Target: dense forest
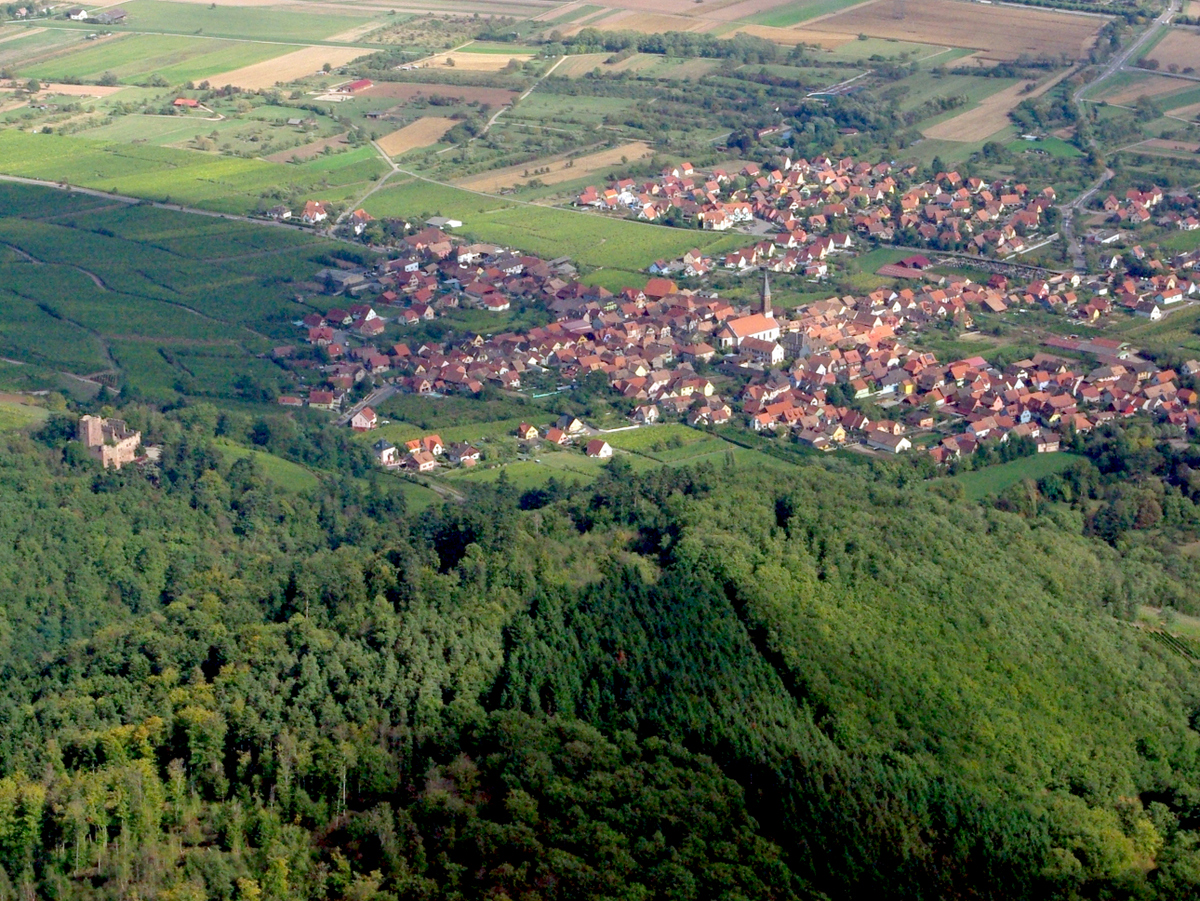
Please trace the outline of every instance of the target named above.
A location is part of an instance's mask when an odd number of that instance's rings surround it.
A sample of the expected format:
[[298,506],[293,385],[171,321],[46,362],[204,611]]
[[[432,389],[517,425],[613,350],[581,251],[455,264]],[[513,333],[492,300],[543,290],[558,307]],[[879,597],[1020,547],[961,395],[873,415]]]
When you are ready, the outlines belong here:
[[[74,442],[68,416],[0,444],[0,899],[450,899],[1183,898],[1200,892],[1200,689],[1194,662],[1130,621],[1147,592],[1195,605],[1196,584],[1145,537],[1159,520],[1188,530],[1192,469],[1141,440],[1106,434],[1090,440],[1073,469],[981,505],[964,501],[952,480],[922,480],[901,465],[816,460],[791,475],[718,464],[632,475],[618,457],[596,483],[522,495],[502,482],[457,504],[410,513],[392,478],[369,473],[343,439],[315,426],[254,424],[251,437],[283,454],[310,445],[345,474],[302,496],[277,489],[250,458],[227,460],[215,438],[230,426],[203,407],[162,413],[132,406],[121,413],[165,450],[158,470],[101,471]],[[1139,485],[1124,468],[1140,453],[1149,482]],[[1103,530],[1108,507],[1124,528]],[[1157,497],[1158,521],[1141,518]]]

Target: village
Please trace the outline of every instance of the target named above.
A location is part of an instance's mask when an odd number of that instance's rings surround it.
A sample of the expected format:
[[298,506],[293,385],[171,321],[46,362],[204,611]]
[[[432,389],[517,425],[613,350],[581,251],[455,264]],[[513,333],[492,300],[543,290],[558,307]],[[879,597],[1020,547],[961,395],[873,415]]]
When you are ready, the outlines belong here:
[[[1056,199],[1052,187],[1034,191],[1024,184],[962,177],[957,171],[940,172],[930,181],[920,181],[917,166],[901,167],[891,163],[822,158],[812,160],[783,158],[778,167],[748,163],[734,173],[718,168],[702,173],[686,162],[665,168],[657,178],[642,182],[629,178],[615,180],[603,188],[588,186],[575,198],[577,207],[623,212],[645,222],[673,221],[715,231],[775,232],[767,246],[782,253],[771,268],[789,272],[823,258],[822,246],[850,246],[852,233],[859,239],[945,249],[970,249],[979,254],[1004,257],[1023,253],[1034,247]],[[726,269],[757,265],[759,259],[731,254],[722,262]],[[694,267],[688,274],[701,274],[706,269]]]
[[[1185,428],[1200,423],[1191,379],[1200,374],[1200,363],[1190,362],[1181,372],[1161,368],[1118,339],[1043,336],[1044,352],[996,366],[982,354],[946,361],[920,348],[922,333],[946,324],[969,332],[977,315],[1017,317],[1033,309],[1089,325],[1117,317],[1159,318],[1196,300],[1198,252],[1147,262],[1144,279],[1126,273],[1120,263],[1093,277],[1070,273],[1018,282],[997,273],[981,284],[966,276],[938,274],[927,256],[913,255],[880,271],[895,278],[895,286],[788,308],[773,303],[769,266],[761,265],[758,302],[735,306],[712,290],[683,288],[663,275],[617,293],[581,283],[569,259],[546,260],[493,245],[469,243],[431,225],[403,238],[405,251],[368,271],[353,267],[322,270],[316,278],[347,301],[296,323],[314,356],[297,360],[293,346],[275,350],[281,364],[306,373],[309,390],[279,397],[279,404],[328,410],[352,429],[369,433],[381,423],[372,403],[397,393],[477,396],[486,389],[517,394],[532,384],[564,390],[597,372],[637,426],[673,421],[697,428],[733,428],[792,440],[822,451],[848,447],[872,454],[927,453],[941,465],[972,454],[980,443],[1027,439],[1032,451],[1054,452],[1068,433],[1084,433],[1106,421],[1150,414]],[[444,341],[403,341],[404,330],[462,307],[500,313],[516,306],[541,310],[547,323],[524,331],[467,335]],[[443,441],[435,433],[398,447],[382,439],[373,448],[380,466],[429,473],[445,465],[474,466],[482,457],[479,446]],[[524,445],[574,446],[594,458],[613,453],[597,430],[567,415],[560,421],[521,424],[516,436]]]

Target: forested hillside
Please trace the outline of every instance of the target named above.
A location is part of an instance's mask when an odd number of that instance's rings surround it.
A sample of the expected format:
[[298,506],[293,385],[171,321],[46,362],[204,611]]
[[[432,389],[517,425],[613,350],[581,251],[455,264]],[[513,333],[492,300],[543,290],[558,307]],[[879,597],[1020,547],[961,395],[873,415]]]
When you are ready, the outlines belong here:
[[1181,898],[1200,892],[1200,686],[1195,665],[1128,621],[1144,587],[1195,603],[1196,587],[1170,574],[1153,554],[1091,535],[1100,503],[1090,462],[998,506],[968,503],[946,484],[915,482],[892,466],[817,461],[793,477],[726,464],[632,475],[617,460],[596,484],[523,499],[504,484],[416,516],[385,480],[363,476],[353,446],[325,431],[305,437],[345,471],[308,496],[281,491],[247,458],[222,457],[215,418],[190,408],[165,415],[129,408],[123,414],[165,449],[160,472],[103,472],[80,452],[64,419],[0,445],[0,898],[333,899],[562,898]]

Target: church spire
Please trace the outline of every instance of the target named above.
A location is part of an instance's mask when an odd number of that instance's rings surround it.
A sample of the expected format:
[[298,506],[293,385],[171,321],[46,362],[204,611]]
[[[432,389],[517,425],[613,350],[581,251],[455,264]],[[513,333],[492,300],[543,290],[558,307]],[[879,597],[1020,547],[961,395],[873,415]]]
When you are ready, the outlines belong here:
[[768,271],[764,267],[763,276],[763,282],[761,294],[762,306],[762,312],[764,316],[773,317],[773,310],[771,300],[771,294]]

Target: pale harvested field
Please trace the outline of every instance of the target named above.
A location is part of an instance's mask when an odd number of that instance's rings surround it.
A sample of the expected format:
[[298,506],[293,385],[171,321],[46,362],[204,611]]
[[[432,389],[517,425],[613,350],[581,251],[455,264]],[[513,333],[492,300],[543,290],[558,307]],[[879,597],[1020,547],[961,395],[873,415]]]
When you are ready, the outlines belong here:
[[1184,4],[1183,11],[1186,16],[1200,16],[1200,0],[1189,0]]
[[[124,89],[125,85],[110,86],[43,83],[38,96],[53,94],[65,96],[86,97],[106,97]],[[17,86],[9,82],[0,88],[4,90],[14,90]]]
[[700,32],[709,30],[719,23],[699,18],[655,13],[645,13],[634,10],[622,9],[611,15],[584,25],[574,25],[562,31],[566,36],[574,35],[585,28],[594,28],[602,30],[629,31],[650,34],[656,34],[670,32]]
[[457,122],[452,119],[440,117],[425,117],[383,137],[376,142],[385,153],[393,157],[401,155],[409,151],[437,143]]
[[1141,97],[1154,97],[1180,90],[1188,86],[1188,82],[1184,80],[1152,75],[1141,78],[1136,82],[1125,86],[1110,94],[1102,94],[1098,98],[1117,105],[1125,105],[1134,103]]
[[801,43],[809,44],[831,49],[841,46],[857,38],[855,34],[813,30],[809,28],[782,28],[751,24],[737,26],[730,34],[743,33],[766,39],[785,46],[795,46]]
[[517,96],[516,92],[498,88],[451,85],[432,83],[383,82],[361,92],[362,97],[383,97],[405,101],[436,96],[448,98],[454,98],[466,103],[484,103],[497,107],[509,104]]
[[328,148],[336,148],[346,143],[346,133],[321,139],[267,156],[265,159],[271,162],[286,163],[293,159],[306,160],[312,159],[321,154]]
[[384,24],[380,22],[371,22],[347,30],[343,32],[330,36],[326,40],[332,42],[340,42],[351,43],[356,42],[370,33],[377,30]]
[[350,48],[311,46],[272,59],[213,76],[206,80],[214,86],[232,85],[248,90],[274,87],[277,83],[287,83],[318,72],[326,62],[333,66],[339,66],[365,55],[362,49]]
[[1200,103],[1195,103],[1175,109],[1169,110],[1169,114],[1178,117],[1188,119],[1194,119],[1200,116]]
[[480,72],[498,72],[503,69],[514,59],[521,63],[533,58],[532,54],[516,54],[469,53],[461,51],[453,51],[428,58],[417,63],[422,67],[441,68],[451,68],[446,65],[448,59],[453,59],[455,69],[463,71]]
[[938,45],[946,45],[983,51],[992,59],[1014,59],[1022,54],[1080,57],[1091,47],[1104,20],[1097,17],[1079,16],[1032,8],[1003,7],[951,0],[912,0],[906,3],[904,19],[896,18],[894,3],[889,0],[877,0],[806,24],[806,29],[854,35],[862,33],[875,37]]
[[1181,70],[1187,67],[1200,68],[1200,33],[1174,27],[1146,56],[1159,62],[1162,70],[1173,64]]
[[794,0],[716,0],[711,3],[706,3],[700,6],[700,14],[707,18],[730,22],[748,18],[794,2]]
[[[706,3],[697,4],[692,0],[604,0],[603,5],[609,7],[648,13],[655,13],[671,15],[687,15],[691,14],[704,15]],[[709,0],[710,3],[717,0]]]
[[574,55],[567,58],[556,67],[554,75],[570,78],[576,78],[581,77],[598,67],[605,71],[612,67],[604,65],[604,61],[613,54],[603,53],[598,53]]
[[[488,172],[457,181],[456,185],[470,190],[493,193],[525,183],[535,178],[546,184],[556,184],[588,176],[621,165],[622,156],[630,162],[652,155],[652,149],[644,142],[636,142],[574,158],[574,165],[566,166],[569,160],[561,155]],[[551,172],[535,175],[523,174],[544,167],[549,167]]]
[[952,118],[922,129],[922,133],[929,138],[970,143],[983,141],[1011,124],[1007,114],[1025,99],[1035,98],[1051,88],[1069,74],[1067,70],[1030,92],[1023,93],[1024,83],[1017,83],[986,98],[976,107]]

